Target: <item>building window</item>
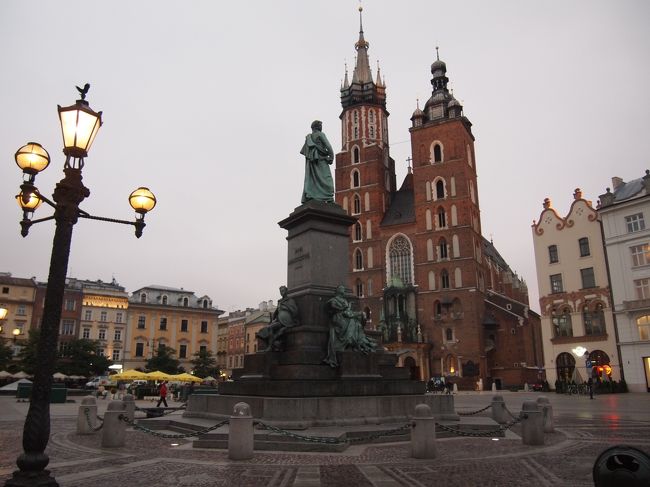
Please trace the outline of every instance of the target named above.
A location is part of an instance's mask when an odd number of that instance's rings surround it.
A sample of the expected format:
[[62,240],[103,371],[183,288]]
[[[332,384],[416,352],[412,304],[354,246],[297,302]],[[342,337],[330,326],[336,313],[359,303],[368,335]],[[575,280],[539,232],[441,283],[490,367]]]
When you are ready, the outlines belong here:
[[571,354],[566,352],[561,352],[556,358],[556,367],[558,380],[562,382],[567,382],[573,379],[575,368],[575,360]]
[[356,222],[354,226],[354,241],[358,241],[357,242],[362,240],[362,227],[360,223]]
[[24,304],[19,304],[17,307],[16,311],[16,315],[21,316],[25,316],[26,314],[26,305]]
[[162,298],[162,305],[167,305],[168,303],[168,297],[167,295],[163,295]]
[[107,322],[107,312],[105,311],[101,311],[100,316],[100,322]]
[[188,297],[184,297],[183,300],[183,307],[188,307],[189,305],[189,301]]
[[121,352],[119,349],[117,350],[113,350],[112,355],[112,360],[115,362],[120,360]]
[[187,345],[183,344],[179,345],[179,359],[180,357],[182,359],[187,358]]
[[650,278],[644,278],[640,279],[634,281],[634,283],[636,290],[637,299],[650,299]]
[[9,294],[9,287],[2,287],[2,294]]
[[138,318],[137,328],[140,329],[145,329],[146,325],[146,318],[144,315],[140,315]]
[[640,266],[650,264],[650,245],[648,244],[639,245],[630,247],[632,258],[632,267]]
[[159,329],[162,330],[166,330],[167,328],[167,319],[166,317],[162,317],[160,318]]
[[601,335],[605,333],[605,321],[603,307],[602,303],[598,303],[592,312],[587,305],[583,309],[583,321],[585,328],[585,335]]
[[88,321],[92,321],[92,310],[85,310],[84,316],[84,320]]
[[62,328],[61,335],[64,335],[69,336],[74,335],[75,324],[73,320],[64,319],[62,323]]
[[627,232],[630,233],[640,231],[645,229],[644,217],[642,213],[638,213],[633,215],[625,217]]
[[199,352],[202,353],[208,352],[207,351],[207,346],[203,345],[202,344],[199,348]]
[[442,148],[440,144],[436,143],[433,148],[433,158],[434,162],[439,163],[437,162],[442,162]]
[[551,245],[548,247],[549,259],[549,263],[555,263],[559,262],[557,245]]
[[138,342],[137,344],[136,342],[135,356],[138,357],[143,357],[144,355],[144,343]]
[[115,329],[114,334],[114,340],[117,341],[121,341],[121,337],[122,331],[121,329]]
[[206,299],[205,298],[202,302],[202,306],[204,309],[208,309],[209,305],[209,301]]
[[146,303],[147,301],[147,297],[146,293],[141,293],[140,296],[140,303]]
[[181,332],[187,332],[188,330],[188,320],[186,319],[182,319],[181,322]]
[[102,328],[103,329],[99,329],[98,338],[100,340],[106,340],[106,329]]
[[390,279],[399,278],[403,284],[410,284],[413,282],[412,275],[412,249],[409,241],[404,235],[399,235],[390,242],[389,251]]
[[359,279],[357,279],[355,287],[357,297],[363,297],[363,284],[361,280]]
[[581,273],[582,287],[583,289],[596,287],[594,272],[593,268],[589,268],[581,269],[580,272]]
[[208,322],[206,321],[201,321],[200,328],[200,332],[203,333],[207,333],[208,331]]
[[362,270],[363,268],[363,255],[360,249],[356,249],[354,255],[354,270]]
[[358,194],[355,194],[353,198],[353,214],[360,214],[361,210],[361,200]]
[[636,319],[638,330],[640,340],[650,340],[650,315],[645,315],[640,317]]
[[65,310],[68,311],[74,311],[76,306],[76,301],[71,299],[66,299],[65,302]]
[[352,170],[352,179],[351,183],[352,183],[351,187],[354,188],[358,188],[360,185],[360,174],[358,170],[354,170],[353,172]]
[[448,343],[449,342],[453,341],[453,331],[451,328],[447,328],[445,331],[445,339]]
[[353,149],[353,158],[352,163],[355,164],[359,163],[360,161],[360,152],[359,148],[355,146]]
[[569,308],[564,308],[560,314],[556,316],[554,311],[552,320],[554,327],[554,337],[572,337],[573,335],[572,327],[571,312]]
[[83,328],[82,334],[82,338],[85,339],[90,339],[90,335],[91,331],[90,328]]
[[578,239],[580,255],[582,257],[589,256],[590,254],[589,239],[585,237],[583,238]]
[[563,287],[562,278],[561,274],[550,275],[551,293],[562,293],[563,291]]
[[115,322],[118,323],[123,323],[123,313],[121,312],[117,312]]
[[448,259],[448,249],[446,241],[444,238],[441,238],[439,242],[439,251],[440,259]]
[[443,209],[442,207],[438,209],[438,227],[441,228],[446,228],[446,217],[444,207]]
[[436,182],[436,198],[439,199],[445,199],[444,183],[441,179]]
[[448,270],[444,270],[442,271],[441,272],[441,288],[446,289],[450,288],[450,282],[449,275],[447,271]]

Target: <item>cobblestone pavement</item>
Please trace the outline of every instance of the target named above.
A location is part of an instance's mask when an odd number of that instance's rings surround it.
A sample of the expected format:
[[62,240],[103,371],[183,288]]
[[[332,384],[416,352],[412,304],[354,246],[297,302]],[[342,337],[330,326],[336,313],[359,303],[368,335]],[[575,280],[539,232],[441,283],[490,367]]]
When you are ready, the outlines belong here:
[[[597,397],[593,402],[585,397],[547,394],[554,408],[556,432],[545,436],[545,445],[536,447],[522,445],[517,426],[504,439],[451,437],[437,440],[438,457],[433,460],[410,459],[408,443],[352,446],[342,453],[312,453],[256,452],[252,460],[235,462],[228,459],[225,450],[192,449],[190,440],[164,439],[131,429],[127,430],[125,448],[101,449],[101,433],[85,436],[76,435],[76,417],[80,399],[74,404],[52,405],[52,433],[47,452],[50,457],[50,469],[62,487],[87,486],[99,487],[164,485],[169,486],[254,486],[281,487],[375,486],[382,487],[405,486],[528,486],[593,486],[592,470],[595,459],[606,447],[622,444],[634,446],[650,454],[650,394],[633,394]],[[22,428],[28,405],[10,397],[0,397],[0,484],[10,477],[21,449]],[[492,393],[460,394],[455,397],[457,410],[469,412],[490,404]],[[523,400],[535,399],[539,394],[506,393],[504,397],[508,408],[517,415]],[[99,414],[103,416],[107,403],[99,401]],[[489,417],[489,410],[477,416]]]

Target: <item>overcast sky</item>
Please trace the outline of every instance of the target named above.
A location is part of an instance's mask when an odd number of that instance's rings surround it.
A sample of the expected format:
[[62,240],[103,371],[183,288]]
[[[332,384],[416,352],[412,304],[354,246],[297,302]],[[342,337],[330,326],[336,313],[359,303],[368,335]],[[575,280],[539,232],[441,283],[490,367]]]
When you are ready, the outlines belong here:
[[[359,23],[356,1],[110,1],[54,1],[3,0],[0,4],[0,155],[0,220],[2,231],[0,269],[19,277],[47,278],[54,227],[52,221],[33,226],[27,239],[20,236],[21,212],[14,199],[22,178],[12,156],[27,141],[40,142],[52,155],[52,165],[35,180],[38,188],[48,196],[62,176],[63,155],[56,105],[71,105],[77,97],[75,85],[92,84],[87,98],[92,108],[104,111],[104,122],[84,167],[84,182],[92,193],[81,207],[94,215],[132,219],[127,197],[138,186],[148,186],[159,199],[141,239],[134,238],[132,227],[82,220],[75,226],[68,276],[109,281],[113,277],[130,292],[150,284],[181,287],[212,298],[216,306],[228,311],[278,299],[278,286],[286,282],[286,232],[276,225],[300,204],[304,163],[299,151],[312,120],[320,119],[335,150],[340,148],[340,86],[346,64],[353,66]],[[419,98],[422,106],[431,93],[430,68],[438,45],[451,85],[473,125],[483,232],[529,285],[532,307],[539,310],[531,227],[548,195],[562,216],[567,212],[576,186],[595,202],[616,175],[626,180],[638,178],[649,168],[650,138],[650,1],[377,1],[364,1],[363,23],[374,75],[378,59],[386,81],[391,149],[401,185],[410,155],[409,120]],[[35,218],[51,214],[43,204]]]

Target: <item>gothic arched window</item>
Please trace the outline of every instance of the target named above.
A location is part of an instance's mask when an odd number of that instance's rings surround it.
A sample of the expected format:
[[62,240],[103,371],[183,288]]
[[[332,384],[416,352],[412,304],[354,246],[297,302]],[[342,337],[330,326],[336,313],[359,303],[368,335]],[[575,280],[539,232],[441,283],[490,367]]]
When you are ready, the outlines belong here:
[[442,272],[441,270],[441,288],[446,289],[448,289],[450,286],[449,274],[448,274],[447,270],[443,270]]
[[402,235],[398,235],[390,243],[388,252],[389,262],[390,278],[398,277],[405,284],[410,284],[413,282],[412,275],[412,248],[408,239]]
[[354,226],[354,240],[357,241],[361,241],[362,239],[362,227],[360,223],[358,222],[356,222]]
[[355,288],[357,298],[358,297],[363,297],[363,284],[361,280],[357,278]]
[[360,152],[359,148],[355,146],[353,149],[353,156],[352,163],[354,164],[358,164],[360,161]]
[[356,249],[354,254],[355,262],[355,270],[362,270],[363,268],[363,255],[360,249]]
[[353,170],[351,176],[351,187],[354,188],[358,188],[360,185],[360,174],[358,170]]
[[444,184],[444,180],[438,180],[436,183],[436,197],[437,199],[441,199],[445,198]]
[[358,194],[355,194],[353,198],[353,209],[352,214],[360,214],[361,210],[361,202],[360,198]]
[[446,216],[444,208],[440,207],[437,212],[438,218],[438,228],[446,228]]
[[443,161],[442,160],[442,146],[438,143],[437,142],[434,146],[433,151],[433,161],[438,163]]
[[439,241],[439,255],[440,259],[447,259],[448,257],[448,249],[446,239],[442,238]]

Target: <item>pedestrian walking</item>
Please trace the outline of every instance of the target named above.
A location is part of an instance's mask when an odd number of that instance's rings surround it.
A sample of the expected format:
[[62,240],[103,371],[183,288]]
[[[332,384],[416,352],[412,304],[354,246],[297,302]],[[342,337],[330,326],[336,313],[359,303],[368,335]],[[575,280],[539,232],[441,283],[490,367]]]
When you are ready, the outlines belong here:
[[588,392],[589,390],[590,399],[594,399],[593,394],[593,380],[590,376],[587,382],[587,384]]
[[166,399],[167,394],[168,390],[166,383],[166,381],[163,381],[159,389],[159,396],[160,394],[159,400],[156,407],[160,407],[161,403],[163,403],[165,407],[169,407],[168,406]]

